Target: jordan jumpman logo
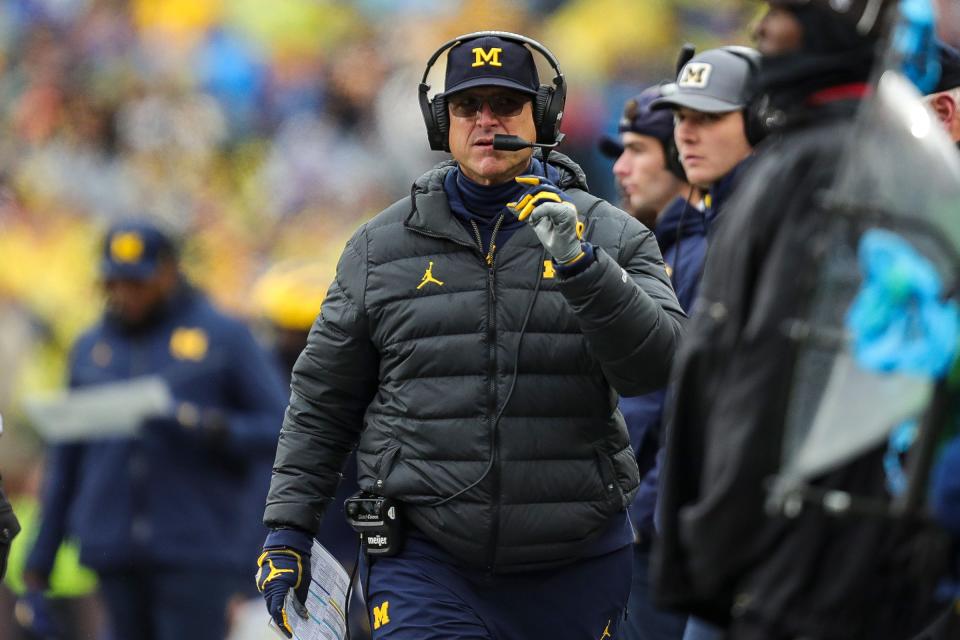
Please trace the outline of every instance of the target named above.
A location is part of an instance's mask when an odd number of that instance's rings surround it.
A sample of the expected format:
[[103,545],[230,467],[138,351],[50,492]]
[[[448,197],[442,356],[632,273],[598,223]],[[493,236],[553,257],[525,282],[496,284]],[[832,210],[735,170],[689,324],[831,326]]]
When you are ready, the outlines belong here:
[[426,285],[432,283],[442,287],[444,283],[435,278],[432,273],[433,261],[430,261],[425,273],[421,282],[417,287],[418,290],[422,288]]

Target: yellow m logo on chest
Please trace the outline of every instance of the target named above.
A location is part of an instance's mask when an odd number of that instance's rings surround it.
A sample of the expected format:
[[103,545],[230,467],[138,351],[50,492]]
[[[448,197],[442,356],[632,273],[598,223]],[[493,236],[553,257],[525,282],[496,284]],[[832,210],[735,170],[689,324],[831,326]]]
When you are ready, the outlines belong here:
[[502,51],[502,48],[492,48],[488,50],[478,47],[471,49],[475,56],[475,60],[471,66],[474,67],[484,66],[486,64],[497,67],[503,66],[499,59],[499,56]]

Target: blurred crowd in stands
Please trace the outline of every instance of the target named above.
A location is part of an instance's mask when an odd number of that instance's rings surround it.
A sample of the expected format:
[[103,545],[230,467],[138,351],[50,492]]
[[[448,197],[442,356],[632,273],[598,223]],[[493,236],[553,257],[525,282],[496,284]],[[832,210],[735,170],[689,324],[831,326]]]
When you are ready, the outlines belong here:
[[[358,223],[408,192],[411,180],[444,156],[428,150],[415,96],[425,60],[438,42],[482,27],[524,32],[545,42],[562,61],[573,93],[568,97],[563,150],[585,166],[599,195],[614,196],[608,164],[594,149],[600,134],[615,131],[619,105],[641,85],[669,76],[676,42],[687,38],[704,47],[738,39],[756,7],[733,0],[683,0],[655,2],[616,0],[453,0],[442,2],[417,0],[8,0],[0,4],[0,359],[0,410],[9,425],[0,458],[11,492],[19,493],[37,443],[19,420],[22,396],[62,385],[64,350],[101,308],[94,281],[96,240],[108,222],[133,214],[159,219],[187,237],[185,264],[190,275],[228,309],[255,319],[259,313],[248,291],[259,275],[279,259],[307,259],[332,268],[348,234]],[[442,84],[442,64],[427,82]]]

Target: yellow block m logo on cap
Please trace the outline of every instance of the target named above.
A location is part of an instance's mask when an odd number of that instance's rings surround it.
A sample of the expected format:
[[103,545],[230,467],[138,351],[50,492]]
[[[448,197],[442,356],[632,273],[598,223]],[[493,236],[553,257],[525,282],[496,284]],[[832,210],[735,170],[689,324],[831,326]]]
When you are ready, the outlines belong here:
[[688,87],[693,88],[703,88],[707,86],[712,69],[712,65],[705,63],[689,63],[684,68],[677,85],[682,88]]
[[471,49],[475,56],[475,60],[472,65],[472,67],[476,67],[483,66],[487,64],[497,67],[503,66],[499,59],[499,56],[503,49],[494,47],[488,50],[478,47]]
[[140,260],[144,252],[145,247],[144,242],[140,235],[134,232],[117,233],[110,241],[110,255],[113,260],[120,263],[134,263]]
[[385,601],[379,606],[373,606],[373,626],[374,630],[378,629],[383,626],[389,623],[390,619],[388,614],[389,602]]

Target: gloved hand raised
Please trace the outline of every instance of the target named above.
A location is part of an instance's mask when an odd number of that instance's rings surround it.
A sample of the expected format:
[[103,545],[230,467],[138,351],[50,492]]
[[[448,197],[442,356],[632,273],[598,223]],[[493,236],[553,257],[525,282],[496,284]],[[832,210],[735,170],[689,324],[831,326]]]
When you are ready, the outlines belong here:
[[532,175],[523,175],[514,179],[519,183],[528,185],[528,189],[518,201],[507,204],[508,209],[515,214],[520,221],[526,221],[532,228],[547,251],[559,265],[568,265],[573,263],[584,255],[581,245],[582,225],[578,220],[576,207],[564,193],[547,179]]
[[311,579],[310,562],[312,541],[309,535],[302,531],[291,529],[274,530],[267,536],[262,553],[258,559],[258,570],[256,576],[257,587],[263,594],[268,612],[282,632],[290,638],[293,632],[288,620],[284,605],[288,593],[293,592],[293,607],[302,618],[307,618],[305,603]]

